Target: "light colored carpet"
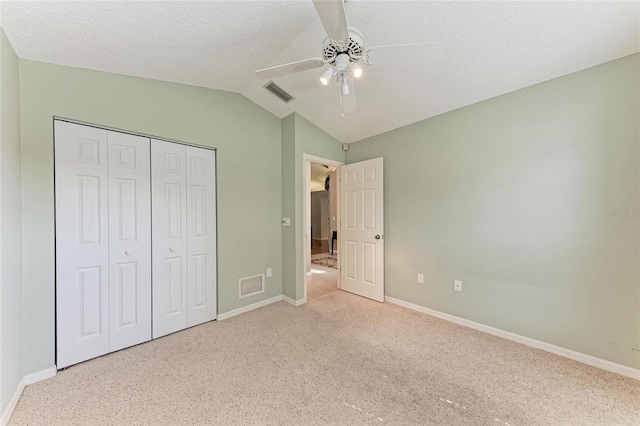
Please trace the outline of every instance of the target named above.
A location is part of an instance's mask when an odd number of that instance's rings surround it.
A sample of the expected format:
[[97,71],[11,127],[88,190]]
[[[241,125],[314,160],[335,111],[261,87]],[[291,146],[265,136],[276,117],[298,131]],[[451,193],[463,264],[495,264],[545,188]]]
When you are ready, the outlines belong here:
[[51,379],[26,387],[10,424],[120,424],[311,424],[528,425],[640,425],[640,382],[385,303],[381,304],[338,291],[296,308],[283,301],[221,322],[213,322],[72,367]]
[[309,301],[326,295],[338,290],[337,287],[337,279],[338,271],[332,268],[324,267],[317,265],[312,265],[311,271],[312,275],[307,280],[307,300]]

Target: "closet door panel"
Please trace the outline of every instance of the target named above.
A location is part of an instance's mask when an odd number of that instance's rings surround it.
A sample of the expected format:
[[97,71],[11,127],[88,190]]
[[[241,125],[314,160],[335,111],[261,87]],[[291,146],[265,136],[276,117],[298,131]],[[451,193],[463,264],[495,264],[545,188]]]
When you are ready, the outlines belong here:
[[151,230],[150,139],[116,132],[108,132],[109,222],[110,330],[110,350],[113,351],[138,344],[151,339]]
[[186,199],[187,195],[186,180],[186,146],[153,139],[151,143],[152,185],[153,284],[153,339],[186,328],[188,323],[187,308],[187,222]]
[[62,368],[109,352],[109,282],[108,183],[107,131],[99,129],[55,120],[55,150],[56,260],[57,367]]
[[187,231],[188,237],[187,246],[189,270],[188,276],[189,284],[189,326],[195,325],[214,320],[216,316],[216,194],[216,173],[215,169],[216,163],[215,151],[187,146]]
[[187,227],[188,239],[187,243],[188,261],[188,325],[192,326],[216,319],[216,275],[216,212],[215,151],[192,147],[186,147],[187,167]]

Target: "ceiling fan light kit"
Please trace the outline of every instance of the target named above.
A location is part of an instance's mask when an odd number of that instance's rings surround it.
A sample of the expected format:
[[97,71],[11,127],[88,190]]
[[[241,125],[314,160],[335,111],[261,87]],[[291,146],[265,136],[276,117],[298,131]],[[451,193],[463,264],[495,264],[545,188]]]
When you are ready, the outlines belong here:
[[353,63],[351,68],[352,76],[353,74],[354,78],[359,78],[361,77],[363,73],[363,69],[362,68],[359,64],[355,63]]
[[440,43],[426,43],[365,47],[363,35],[358,29],[348,26],[345,11],[343,0],[313,0],[314,5],[327,34],[322,46],[322,58],[312,58],[256,71],[256,76],[264,80],[330,65],[320,76],[321,84],[327,86],[335,76],[338,84],[342,116],[356,110],[355,88],[355,80],[363,76],[363,69],[360,62],[370,66],[377,66],[405,64],[429,64],[437,61],[444,53],[444,45]]
[[333,69],[331,68],[327,68],[323,73],[321,77],[320,78],[321,83],[324,85],[328,85],[333,75]]
[[350,89],[347,81],[346,78],[342,77],[339,80],[340,84],[341,85],[339,85],[342,96],[346,96],[350,94]]

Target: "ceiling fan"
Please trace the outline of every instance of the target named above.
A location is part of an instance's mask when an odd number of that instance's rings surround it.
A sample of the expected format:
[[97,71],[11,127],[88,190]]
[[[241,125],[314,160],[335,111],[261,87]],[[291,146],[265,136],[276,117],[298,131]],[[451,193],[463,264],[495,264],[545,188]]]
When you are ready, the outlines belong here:
[[322,67],[329,63],[329,67],[321,74],[320,80],[323,85],[328,85],[334,76],[338,85],[342,115],[355,111],[356,107],[355,80],[363,75],[362,63],[368,66],[386,65],[399,66],[434,63],[440,59],[444,53],[444,43],[427,43],[375,46],[366,47],[362,33],[354,27],[348,27],[343,0],[312,0],[327,34],[322,46],[322,57],[317,57],[263,69],[256,71],[256,77],[266,80],[281,76]]

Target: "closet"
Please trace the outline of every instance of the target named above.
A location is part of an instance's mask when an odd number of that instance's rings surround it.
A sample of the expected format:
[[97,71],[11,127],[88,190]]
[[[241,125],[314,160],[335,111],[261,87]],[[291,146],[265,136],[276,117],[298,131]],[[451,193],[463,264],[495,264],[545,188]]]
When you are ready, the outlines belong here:
[[55,138],[56,320],[57,367],[61,368],[181,330],[216,318],[216,228],[215,151],[58,120],[54,121]]
[[211,320],[216,313],[215,279],[216,275],[215,182],[212,178],[215,170],[215,152],[153,139],[151,145],[153,192],[153,275],[154,279],[153,306],[153,322],[154,338]]

